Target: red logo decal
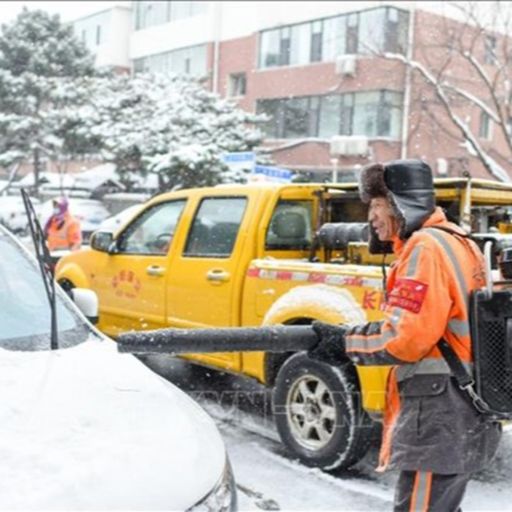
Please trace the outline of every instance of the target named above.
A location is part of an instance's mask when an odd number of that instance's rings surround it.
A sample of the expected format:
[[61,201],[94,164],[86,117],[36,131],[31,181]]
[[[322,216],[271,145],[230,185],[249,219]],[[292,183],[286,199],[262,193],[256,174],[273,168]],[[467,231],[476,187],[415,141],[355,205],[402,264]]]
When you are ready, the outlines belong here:
[[111,283],[112,288],[115,290],[115,296],[122,298],[122,297],[129,298],[135,298],[140,290],[141,286],[140,280],[136,276],[133,271],[129,270],[121,270],[112,278]]
[[382,309],[382,302],[383,296],[380,292],[372,290],[366,290],[363,295],[362,304],[363,308],[373,310]]
[[389,294],[388,303],[391,306],[395,306],[406,310],[416,314],[420,312],[423,303],[428,289],[428,285],[424,283],[410,279],[404,278],[396,279],[395,285]]

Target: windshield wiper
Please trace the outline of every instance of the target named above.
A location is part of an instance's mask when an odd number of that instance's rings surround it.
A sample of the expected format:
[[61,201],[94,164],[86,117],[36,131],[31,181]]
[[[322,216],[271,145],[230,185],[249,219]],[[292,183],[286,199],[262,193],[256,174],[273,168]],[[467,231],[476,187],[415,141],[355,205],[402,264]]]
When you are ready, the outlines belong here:
[[27,217],[32,240],[34,244],[36,256],[44,283],[46,293],[49,301],[51,313],[51,333],[50,344],[51,350],[58,349],[56,301],[56,297],[55,282],[52,270],[52,263],[50,253],[46,245],[44,233],[38,220],[37,215],[31,202],[28,194],[22,187],[21,192]]

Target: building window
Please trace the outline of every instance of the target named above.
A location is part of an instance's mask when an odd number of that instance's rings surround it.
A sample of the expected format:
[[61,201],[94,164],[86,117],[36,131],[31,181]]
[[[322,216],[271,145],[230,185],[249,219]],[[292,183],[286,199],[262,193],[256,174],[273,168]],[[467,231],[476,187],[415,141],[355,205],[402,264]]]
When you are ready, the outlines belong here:
[[146,59],[144,58],[133,59],[133,72],[135,73],[139,73],[143,72],[148,71],[145,67]]
[[167,23],[169,20],[169,6],[170,2],[166,1],[139,1],[134,2],[135,8],[135,29],[138,30],[161,24]]
[[354,103],[354,94],[345,94],[340,97],[341,102],[340,107],[341,111],[340,114],[340,118],[339,135],[349,135],[353,134]]
[[169,52],[169,70],[174,73],[192,75],[192,76],[201,77],[206,75],[206,45],[200,45]]
[[207,3],[203,1],[171,1],[170,3],[169,21],[174,21],[195,16],[202,14],[206,11],[207,7]]
[[285,138],[305,138],[310,135],[308,131],[309,126],[308,117],[309,112],[308,107],[308,98],[291,98],[283,103],[284,113],[283,136]]
[[347,135],[363,135],[369,137],[380,137],[399,138],[401,131],[402,107],[402,94],[397,92],[387,91],[370,91],[354,93],[353,103],[353,107],[351,111],[351,118],[352,126],[349,133],[343,133]]
[[135,7],[135,30],[145,29],[149,27],[200,15],[207,11],[208,6],[208,2],[200,1],[166,1],[162,0],[152,1],[139,0],[133,3]]
[[164,73],[183,74],[198,77],[202,77],[206,75],[207,69],[207,58],[206,45],[199,45],[197,46],[184,48],[158,54],[151,55],[134,60],[134,73],[141,72]]
[[229,77],[228,95],[231,97],[237,97],[244,96],[246,93],[247,82],[246,81],[246,73],[237,73],[235,74],[231,74]]
[[480,116],[479,137],[486,140],[491,140],[491,121],[490,117],[486,112],[482,111]]
[[311,24],[311,32],[310,55],[310,62],[317,62],[322,60],[322,21],[316,21]]
[[399,53],[405,54],[407,46],[407,38],[409,18],[408,12],[397,9],[393,7],[387,7],[386,11],[384,35],[384,44],[383,48],[386,52]]
[[100,45],[101,41],[101,26],[99,25],[97,25],[96,30],[96,45]]
[[403,98],[401,93],[390,91],[381,91],[381,95],[379,99],[377,130],[377,135],[395,138],[399,137],[401,133],[402,115],[402,108]]
[[322,43],[323,49],[323,61],[335,61],[337,56],[342,55],[346,53],[346,16],[340,16],[324,20],[323,25]]
[[348,15],[347,19],[346,38],[346,49],[345,53],[350,54],[356,54],[358,51],[358,37],[359,17],[358,13],[353,13]]
[[311,24],[309,23],[293,26],[290,30],[289,52],[290,56],[289,61],[289,65],[305,65],[309,63],[311,58]]
[[487,35],[485,38],[485,49],[484,60],[485,64],[494,64],[496,59],[496,46],[497,42],[495,37]]
[[365,92],[355,95],[353,121],[353,134],[360,135],[365,135],[375,137],[378,133],[377,126],[378,122],[379,92],[375,91],[376,92]]
[[286,27],[281,29],[280,33],[279,46],[279,62],[278,60],[280,66],[288,65],[290,62],[290,50],[291,40],[290,42],[291,35],[291,31],[290,27]]
[[262,32],[260,39],[260,67],[263,68],[278,66],[279,64],[279,42],[280,30],[273,30],[271,31]]
[[316,137],[319,129],[320,96],[309,96],[308,99],[308,114],[307,118],[308,122],[308,135]]
[[357,44],[353,53],[370,54],[384,49],[385,43],[386,14],[386,9],[373,9],[360,14],[359,21],[357,39]]
[[328,95],[320,98],[320,107],[318,136],[322,138],[329,138],[334,135],[340,133],[340,107],[342,96],[338,95]]
[[290,65],[302,65],[320,61],[335,61],[338,56],[346,54],[367,54],[384,50],[392,52],[406,53],[409,12],[392,7],[378,7],[351,13],[265,31],[261,32],[260,43],[259,64],[260,68]]
[[336,135],[363,135],[370,138],[385,137],[396,139],[400,138],[402,115],[402,93],[391,91],[380,90],[332,95],[303,97],[302,98],[257,100],[257,112],[266,114],[271,118],[266,124],[264,130],[268,138],[296,138],[319,137],[328,139]]
[[257,100],[257,105],[256,110],[258,114],[265,114],[269,119],[262,127],[264,132],[268,138],[276,139],[277,138],[282,138],[282,131],[283,120],[282,118],[283,110],[282,106],[286,100],[276,99],[267,99],[263,100]]

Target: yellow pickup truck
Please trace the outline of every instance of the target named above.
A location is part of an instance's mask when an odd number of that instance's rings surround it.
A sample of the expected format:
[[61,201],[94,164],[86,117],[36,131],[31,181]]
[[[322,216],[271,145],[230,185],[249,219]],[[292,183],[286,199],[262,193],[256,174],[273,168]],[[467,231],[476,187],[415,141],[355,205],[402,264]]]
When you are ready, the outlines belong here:
[[[375,320],[381,319],[383,266],[391,259],[369,254],[366,243],[361,237],[367,213],[366,206],[360,202],[356,184],[271,184],[260,183],[185,190],[162,194],[152,199],[130,220],[115,232],[95,232],[90,247],[62,258],[56,268],[56,278],[64,288],[83,287],[93,289],[99,297],[99,329],[113,337],[131,330],[147,330],[168,327],[192,328],[289,324],[307,324],[316,319],[334,323]],[[309,359],[305,353],[237,353],[191,354],[186,357],[202,364],[252,377],[273,388],[275,422],[282,441],[294,456],[307,464],[328,469],[349,466],[361,458],[375,432],[373,419],[378,419],[384,405],[384,393],[388,368],[350,367],[334,368]],[[437,203],[444,208],[450,218],[485,238],[492,237],[491,229],[507,217],[507,209],[512,203],[512,186],[489,181],[459,178],[435,180]]]

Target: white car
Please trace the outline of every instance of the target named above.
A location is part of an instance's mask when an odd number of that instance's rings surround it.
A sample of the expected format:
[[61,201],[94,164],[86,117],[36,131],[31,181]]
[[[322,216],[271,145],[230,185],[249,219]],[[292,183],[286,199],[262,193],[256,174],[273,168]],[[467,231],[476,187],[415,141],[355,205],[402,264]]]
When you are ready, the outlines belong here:
[[[57,349],[51,350],[51,313],[43,279],[33,258],[7,230],[0,226],[0,376],[2,392],[0,403],[1,432],[0,441],[0,510],[236,510],[236,494],[234,481],[223,441],[213,421],[198,404],[172,384],[154,373],[132,355],[118,353],[115,342],[102,335],[88,322],[60,288],[56,287]],[[84,299],[91,291],[82,290]],[[80,289],[76,296],[80,303]]]
[[[4,196],[0,196],[0,224],[5,226],[14,233],[21,235],[28,234],[28,222],[22,197],[19,195]],[[31,198],[31,201],[36,211],[38,211],[40,207],[40,201],[35,198]]]
[[[68,199],[70,213],[80,221],[83,242],[87,243],[92,233],[99,228],[100,224],[111,215],[108,209],[98,200],[72,197]],[[44,227],[53,212],[53,198],[41,204],[39,218],[40,223]]]

